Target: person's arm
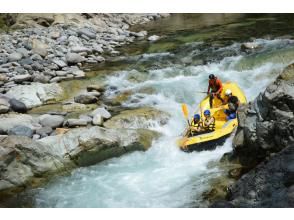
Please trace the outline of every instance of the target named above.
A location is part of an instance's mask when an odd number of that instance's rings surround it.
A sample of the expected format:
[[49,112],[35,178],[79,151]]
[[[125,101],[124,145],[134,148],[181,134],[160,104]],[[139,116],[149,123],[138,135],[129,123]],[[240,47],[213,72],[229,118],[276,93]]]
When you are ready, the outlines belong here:
[[210,90],[210,84],[209,82],[208,87],[207,94],[209,94]]

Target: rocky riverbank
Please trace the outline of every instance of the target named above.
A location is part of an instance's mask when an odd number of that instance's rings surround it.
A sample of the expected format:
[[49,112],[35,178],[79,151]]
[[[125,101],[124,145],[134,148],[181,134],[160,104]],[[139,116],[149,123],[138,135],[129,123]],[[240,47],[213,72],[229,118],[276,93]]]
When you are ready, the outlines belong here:
[[238,179],[235,183],[229,186],[224,200],[220,200],[213,203],[211,207],[294,207],[294,177],[294,114],[294,65],[292,64],[286,68],[274,82],[267,87],[265,91],[258,96],[255,100],[242,108],[238,114],[239,126],[233,141],[234,152],[226,154],[222,159],[222,163],[236,164],[240,167],[229,171],[228,176]]
[[[88,86],[86,91],[81,91],[70,101],[66,100],[63,87],[59,83],[59,81],[86,78],[85,68],[87,68],[87,64],[104,62],[107,57],[120,55],[116,48],[144,38],[149,34],[145,31],[137,32],[128,31],[131,25],[149,22],[167,16],[166,14],[44,14],[18,14],[6,16],[6,22],[12,25],[9,32],[1,32],[0,37],[0,148],[0,191],[1,199],[29,188],[37,186],[47,181],[50,177],[77,167],[92,165],[106,159],[136,150],[145,150],[150,148],[152,141],[160,135],[149,129],[148,123],[156,123],[163,124],[167,123],[169,115],[161,111],[151,108],[123,111],[116,111],[113,118],[109,102],[106,106],[100,98],[105,96],[105,87],[97,84]],[[62,102],[62,111],[47,111],[43,114],[28,113],[36,107]],[[128,115],[132,116],[132,120],[127,120]],[[141,122],[134,124],[136,118]],[[74,112],[76,117],[70,116]]]

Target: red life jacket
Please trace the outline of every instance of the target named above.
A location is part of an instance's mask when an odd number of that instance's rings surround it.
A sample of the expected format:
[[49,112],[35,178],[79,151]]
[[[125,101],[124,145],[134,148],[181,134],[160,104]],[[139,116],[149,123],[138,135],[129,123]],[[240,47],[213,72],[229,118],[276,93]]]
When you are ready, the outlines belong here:
[[222,84],[221,79],[220,81],[217,77],[214,81],[214,79],[209,80],[209,84],[208,91],[208,93],[211,88],[212,92],[220,93],[222,90]]

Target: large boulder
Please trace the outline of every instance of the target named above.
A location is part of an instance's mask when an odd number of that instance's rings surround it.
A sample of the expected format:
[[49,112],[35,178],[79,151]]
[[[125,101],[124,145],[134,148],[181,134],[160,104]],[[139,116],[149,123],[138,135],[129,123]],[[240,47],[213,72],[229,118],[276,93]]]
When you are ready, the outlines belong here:
[[294,135],[293,131],[294,125],[294,88],[293,84],[294,80],[294,65],[289,65],[276,80],[267,87],[265,91],[258,96],[252,103],[240,109],[238,114],[239,126],[235,137],[233,141],[234,151],[235,156],[237,157],[244,166],[249,166],[253,167],[264,159],[268,154],[278,152],[292,143],[294,143]]
[[55,115],[45,114],[46,115],[41,115],[39,118],[39,122],[42,126],[47,127],[56,128],[62,126],[62,125],[64,121],[64,117],[59,115]]
[[163,125],[167,123],[170,117],[168,113],[149,107],[145,107],[143,108],[123,111],[119,114],[106,121],[103,125],[108,128],[134,128],[132,129],[141,128],[148,129],[154,127],[158,125]]
[[10,89],[7,93],[10,97],[14,98],[24,103],[28,109],[35,107],[48,103],[51,103],[56,102],[62,99],[63,93],[63,89],[56,83],[47,84],[37,83],[33,83],[30,85],[22,85],[16,86]]
[[7,195],[16,191],[23,190],[27,186],[32,185],[33,180],[42,178],[54,173],[55,173],[63,168],[62,158],[54,156],[48,152],[48,147],[36,142],[31,139],[27,137],[21,136],[10,136],[2,135],[0,138],[0,183],[0,195],[4,194]]
[[24,114],[8,113],[10,114],[2,114],[0,115],[0,119],[1,123],[0,124],[0,130],[1,130],[5,133],[6,133],[11,129],[17,126],[24,126],[28,127],[32,129],[34,128],[33,123],[34,125],[34,120],[32,116]]
[[294,170],[294,164],[293,160],[294,156],[294,145],[292,145],[285,148],[285,149],[273,156],[268,160],[260,164],[253,170],[247,173],[232,186],[229,190],[228,198],[230,202],[229,203],[236,207],[264,207],[268,208],[273,207],[278,207],[282,208],[289,207],[294,207]]
[[157,135],[151,131],[138,131],[130,129],[122,129],[116,130],[93,126],[89,128],[77,128],[69,130],[67,133],[61,135],[45,137],[37,141],[40,143],[46,145],[47,145],[51,152],[57,156],[62,157],[68,157],[75,162],[76,165],[81,166],[86,166],[94,164],[106,159],[119,156],[128,152],[136,150],[144,150],[149,148],[152,142],[152,139]]

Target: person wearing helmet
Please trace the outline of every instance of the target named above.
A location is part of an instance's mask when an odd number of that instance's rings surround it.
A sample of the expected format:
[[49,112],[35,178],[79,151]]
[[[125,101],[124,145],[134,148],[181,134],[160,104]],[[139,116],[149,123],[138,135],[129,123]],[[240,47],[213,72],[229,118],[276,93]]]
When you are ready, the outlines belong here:
[[210,131],[211,132],[215,130],[215,118],[212,116],[211,115],[210,110],[205,110],[204,113],[205,118],[203,122],[203,127],[206,131]]
[[228,89],[225,91],[226,99],[224,103],[224,104],[228,104],[228,109],[225,109],[224,111],[227,116],[226,119],[228,120],[233,119],[237,118],[236,117],[237,110],[239,106],[239,101],[238,97],[233,95],[231,90],[229,89]]
[[192,134],[195,133],[200,133],[198,132],[202,131],[202,127],[203,127],[200,115],[199,114],[195,114],[191,123],[190,130],[191,128],[191,132]]
[[210,104],[210,108],[212,108],[213,99],[215,96],[223,102],[224,102],[220,95],[222,91],[223,88],[221,80],[217,78],[214,74],[210,74],[209,77],[209,83],[207,93],[207,95],[210,95],[210,101],[209,99]]

